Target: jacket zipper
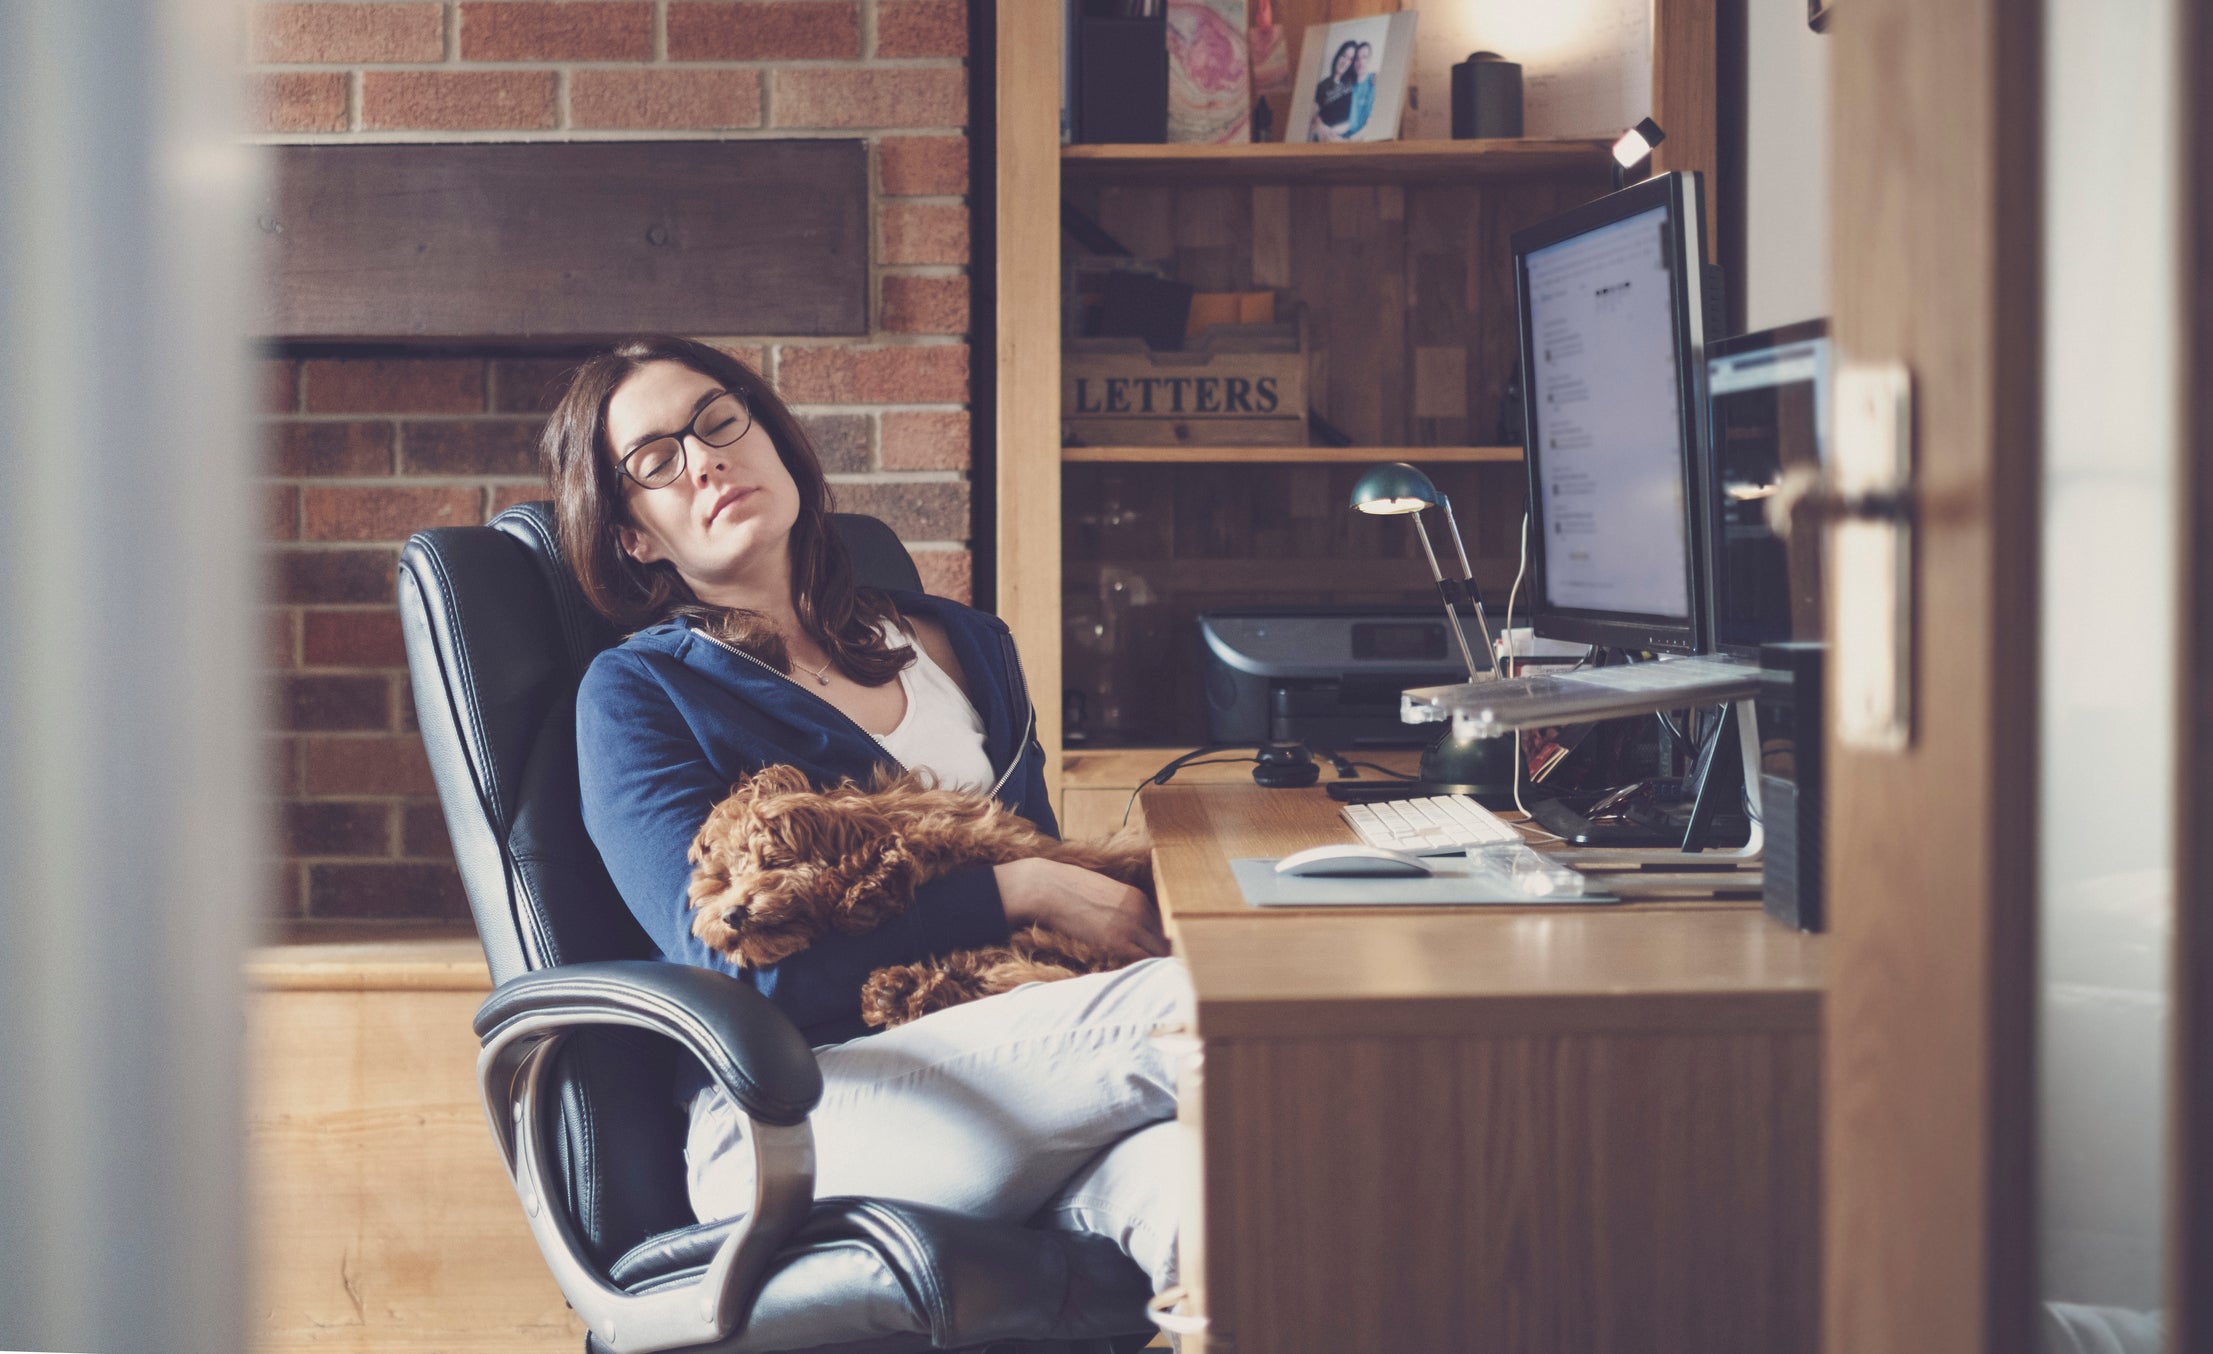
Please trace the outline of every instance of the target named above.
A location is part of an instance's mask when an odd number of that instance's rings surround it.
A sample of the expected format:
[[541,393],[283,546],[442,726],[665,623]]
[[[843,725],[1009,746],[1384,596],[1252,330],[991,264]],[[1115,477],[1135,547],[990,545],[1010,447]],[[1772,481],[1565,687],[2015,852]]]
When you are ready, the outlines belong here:
[[755,656],[726,642],[702,629],[693,628],[689,632],[710,642],[732,654],[748,660],[820,704],[858,733],[876,743],[885,760],[898,767],[902,773],[907,769],[898,759],[890,754],[875,737],[844,713],[785,673],[780,672]]
[[1020,764],[1032,739],[1036,722],[1034,700],[1030,695],[1025,672],[1022,666],[1018,649],[1013,643],[1010,632],[999,632],[998,636],[1013,662],[1021,697],[1026,708],[1026,718],[1022,733],[1017,737],[1008,766],[993,786],[990,793],[994,797]]

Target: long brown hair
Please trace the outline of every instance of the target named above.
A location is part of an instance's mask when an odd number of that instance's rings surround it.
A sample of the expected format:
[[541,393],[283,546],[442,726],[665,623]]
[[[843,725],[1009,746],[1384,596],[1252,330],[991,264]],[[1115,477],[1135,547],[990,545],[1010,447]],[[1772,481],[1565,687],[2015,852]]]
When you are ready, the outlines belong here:
[[669,562],[640,563],[621,548],[617,529],[632,523],[606,428],[607,407],[614,391],[643,365],[670,360],[706,376],[742,397],[797,485],[801,507],[788,539],[795,608],[799,623],[845,675],[866,686],[881,686],[914,660],[911,648],[887,648],[877,623],[898,617],[897,609],[883,592],[858,586],[849,555],[827,519],[833,508],[831,488],[803,428],[768,383],[729,352],[672,335],[635,337],[582,363],[545,427],[541,450],[554,492],[560,543],[589,603],[625,634],[678,617],[695,617],[707,632],[789,675],[791,662],[782,635],[758,613],[701,602]]

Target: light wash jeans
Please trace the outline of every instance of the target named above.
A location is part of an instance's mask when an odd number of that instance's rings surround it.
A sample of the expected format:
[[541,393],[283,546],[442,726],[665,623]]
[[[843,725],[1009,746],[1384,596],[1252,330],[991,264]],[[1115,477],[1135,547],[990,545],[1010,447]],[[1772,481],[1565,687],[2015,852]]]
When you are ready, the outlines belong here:
[[[954,1007],[870,1037],[816,1049],[826,1088],[813,1116],[817,1196],[854,1195],[917,1203],[990,1218],[1108,1235],[1151,1275],[1157,1291],[1175,1283],[1175,1205],[1188,1170],[1178,1144],[1171,1058],[1148,1037],[1159,1026],[1190,1021],[1193,995],[1180,960],[1156,957],[1116,971],[1039,984]],[[743,1116],[718,1086],[693,1098],[686,1152],[690,1201],[702,1222],[738,1216],[751,1205],[754,1167]]]

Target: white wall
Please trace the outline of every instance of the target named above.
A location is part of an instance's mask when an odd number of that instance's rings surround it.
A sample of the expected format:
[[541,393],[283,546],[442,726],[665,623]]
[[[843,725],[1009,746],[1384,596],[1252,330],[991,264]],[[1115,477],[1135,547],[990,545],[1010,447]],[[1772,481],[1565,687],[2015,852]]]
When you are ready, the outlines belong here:
[[[1764,328],[1828,314],[1828,50],[1825,39],[1806,26],[1804,0],[1747,0],[1747,249],[1743,276],[1729,279],[1745,295],[1748,328]],[[1415,75],[1422,103],[1415,136],[1440,140],[1450,134],[1450,67],[1477,50],[1493,50],[1524,67],[1525,134],[1532,136],[1611,136],[1651,113],[1651,0],[1417,0],[1419,54]]]
[[2146,1310],[2163,1304],[2164,1214],[2171,1193],[2165,1161],[2173,874],[2178,578],[2182,283],[2177,174],[2181,140],[2177,29],[2184,0],[2045,0],[2042,648],[2040,669],[2039,942],[2042,990],[2038,1041],[2041,1261],[2047,1300]]
[[1828,254],[1829,182],[1829,76],[1827,40],[1807,27],[1804,0],[1747,0],[1746,243],[1743,277],[1729,280],[1745,297],[1746,328],[1756,330],[1829,314]]
[[1491,50],[1523,66],[1525,136],[1612,136],[1649,114],[1651,97],[1650,0],[1416,0],[1418,58],[1414,76],[1421,93],[1418,139],[1450,138],[1450,68],[1478,50]]

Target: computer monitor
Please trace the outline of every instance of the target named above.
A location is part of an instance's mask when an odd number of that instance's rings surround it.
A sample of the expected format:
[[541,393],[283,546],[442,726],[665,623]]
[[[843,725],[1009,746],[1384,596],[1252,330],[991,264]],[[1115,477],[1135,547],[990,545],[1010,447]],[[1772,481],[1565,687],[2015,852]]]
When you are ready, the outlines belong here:
[[1816,320],[1719,341],[1707,347],[1708,424],[1711,449],[1710,504],[1714,634],[1719,651],[1750,656],[1765,642],[1822,638],[1819,532],[1799,529],[1786,537],[1775,532],[1768,509],[1787,476],[1810,481],[1825,458],[1830,350],[1826,321]]
[[1514,234],[1512,244],[1520,320],[1531,541],[1532,623],[1539,636],[1633,649],[1680,653],[1704,652],[1710,642],[1704,575],[1704,232],[1698,175],[1679,171],[1657,176]]

